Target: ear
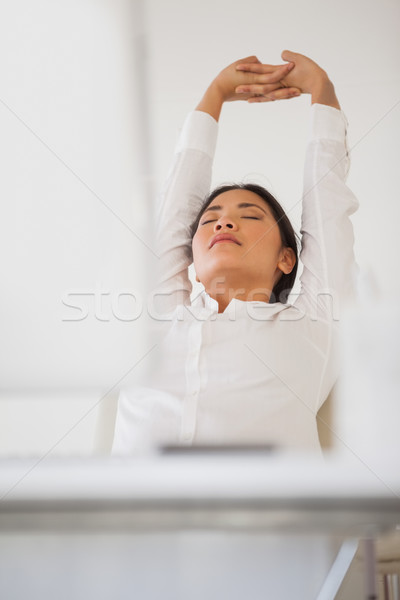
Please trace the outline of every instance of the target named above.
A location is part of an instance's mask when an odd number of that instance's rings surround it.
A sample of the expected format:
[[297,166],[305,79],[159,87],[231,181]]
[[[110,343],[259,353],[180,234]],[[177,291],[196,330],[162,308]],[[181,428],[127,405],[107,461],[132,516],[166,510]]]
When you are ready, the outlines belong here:
[[281,273],[287,274],[291,273],[296,263],[296,257],[295,253],[292,248],[286,247],[282,250],[280,259],[277,265],[278,269],[283,272]]

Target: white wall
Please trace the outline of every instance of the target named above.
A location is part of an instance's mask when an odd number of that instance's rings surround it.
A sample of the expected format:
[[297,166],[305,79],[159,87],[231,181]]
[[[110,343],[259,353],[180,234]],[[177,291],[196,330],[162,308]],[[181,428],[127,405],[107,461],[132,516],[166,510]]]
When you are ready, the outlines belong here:
[[118,382],[126,378],[146,347],[141,320],[136,318],[139,301],[143,295],[146,253],[150,252],[142,241],[147,236],[147,174],[145,96],[137,93],[144,77],[143,50],[144,23],[140,4],[125,0],[99,2],[92,0],[54,3],[48,0],[33,2],[2,3],[3,15],[0,21],[0,142],[2,217],[0,226],[1,276],[1,330],[0,347],[1,423],[0,452],[5,453],[44,453],[70,429],[62,444],[56,444],[55,452],[91,452],[96,409],[90,410],[83,425],[71,428],[104,394],[116,392]]
[[[136,236],[147,239],[147,203],[166,175],[179,128],[213,76],[231,61],[254,53],[265,62],[279,63],[281,50],[288,48],[310,55],[329,72],[350,123],[349,135],[353,160],[349,183],[362,204],[354,218],[359,266],[372,270],[382,294],[397,297],[400,289],[398,271],[400,207],[397,198],[397,163],[399,155],[400,94],[398,33],[400,6],[396,0],[359,0],[270,2],[261,0],[233,3],[227,0],[148,0],[144,3],[119,0],[56,2],[3,2],[0,23],[0,141],[2,217],[0,225],[1,274],[0,407],[3,434],[0,440],[0,453],[45,453],[54,443],[52,432],[64,440],[53,451],[86,453],[91,451],[97,401],[109,392],[111,396],[130,379],[127,374],[147,349],[143,321],[123,321],[137,309],[133,296],[118,296],[123,291],[139,295],[144,291],[144,267],[151,254]],[[252,105],[233,103],[223,110],[213,183],[254,177],[276,193],[299,229],[303,153],[307,136],[308,99],[304,97],[287,102]],[[87,310],[86,319],[69,321],[85,314],[67,304]]]

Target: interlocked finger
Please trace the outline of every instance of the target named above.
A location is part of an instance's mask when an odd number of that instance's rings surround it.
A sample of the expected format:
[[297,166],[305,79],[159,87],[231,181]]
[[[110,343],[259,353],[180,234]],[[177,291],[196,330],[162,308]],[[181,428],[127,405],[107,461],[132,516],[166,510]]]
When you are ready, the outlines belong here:
[[249,103],[260,102],[265,102],[277,100],[281,100],[293,98],[301,95],[301,91],[296,88],[283,87],[285,88],[276,88],[272,91],[264,92],[265,93],[254,92],[252,96],[248,100]]
[[267,65],[259,63],[249,63],[245,64],[238,64],[235,69],[253,76],[251,80],[254,83],[268,83],[277,82],[284,78],[291,71],[294,66],[294,63],[287,63],[279,66]]
[[244,71],[261,74],[266,74],[275,72],[280,69],[288,68],[289,63],[281,65],[271,65],[263,64],[259,62],[255,63],[241,63],[237,65],[236,70]]
[[250,93],[256,95],[265,95],[277,89],[277,84],[270,85],[272,84],[250,84],[248,85],[242,85],[236,88],[236,93]]
[[257,84],[241,85],[236,88],[235,92],[239,94],[244,93],[249,93],[253,95],[261,95],[263,96],[271,94],[272,92],[277,93],[279,92],[278,97],[284,96],[289,93],[300,91],[296,88],[292,87],[287,87],[280,82],[272,84]]
[[249,73],[249,83],[258,84],[262,85],[263,84],[279,83],[286,73],[282,74],[282,72],[275,72],[270,74],[257,74],[257,75]]

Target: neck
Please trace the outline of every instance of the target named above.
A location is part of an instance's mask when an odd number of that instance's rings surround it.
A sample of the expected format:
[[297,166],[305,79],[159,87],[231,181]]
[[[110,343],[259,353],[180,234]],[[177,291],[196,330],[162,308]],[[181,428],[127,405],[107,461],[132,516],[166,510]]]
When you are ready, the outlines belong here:
[[218,302],[218,313],[223,313],[231,301],[231,300],[236,299],[244,301],[260,301],[268,303],[271,295],[271,290],[266,288],[257,288],[249,290],[243,289],[245,288],[223,290],[223,288],[213,290],[206,290],[209,295]]

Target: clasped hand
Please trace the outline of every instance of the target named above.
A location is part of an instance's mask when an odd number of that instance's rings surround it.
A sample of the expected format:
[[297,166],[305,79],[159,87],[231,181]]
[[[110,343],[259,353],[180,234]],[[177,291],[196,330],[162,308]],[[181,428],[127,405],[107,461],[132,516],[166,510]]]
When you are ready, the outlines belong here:
[[262,64],[255,55],[236,61],[221,71],[210,85],[198,106],[196,110],[203,110],[218,120],[222,106],[226,101],[246,100],[250,103],[288,99],[298,96],[303,93],[311,94],[312,103],[322,103],[340,109],[333,85],[326,73],[318,64],[304,55],[285,50],[281,56],[287,63],[279,65]]
[[223,94],[223,101],[240,100],[247,100],[251,102],[263,102],[281,99],[288,99],[304,93],[312,93],[315,88],[329,81],[326,73],[319,65],[309,58],[301,54],[285,50],[281,55],[286,64],[279,65],[262,64],[257,57],[253,56],[237,61],[226,68],[218,75],[214,82]]
[[249,102],[260,101],[270,101],[280,99],[287,99],[300,95],[301,91],[298,87],[286,85],[284,81],[295,65],[292,61],[281,65],[275,65],[263,64],[254,56],[250,56],[233,63],[221,71],[215,79],[212,84],[219,94],[222,102],[241,100],[248,100]]

